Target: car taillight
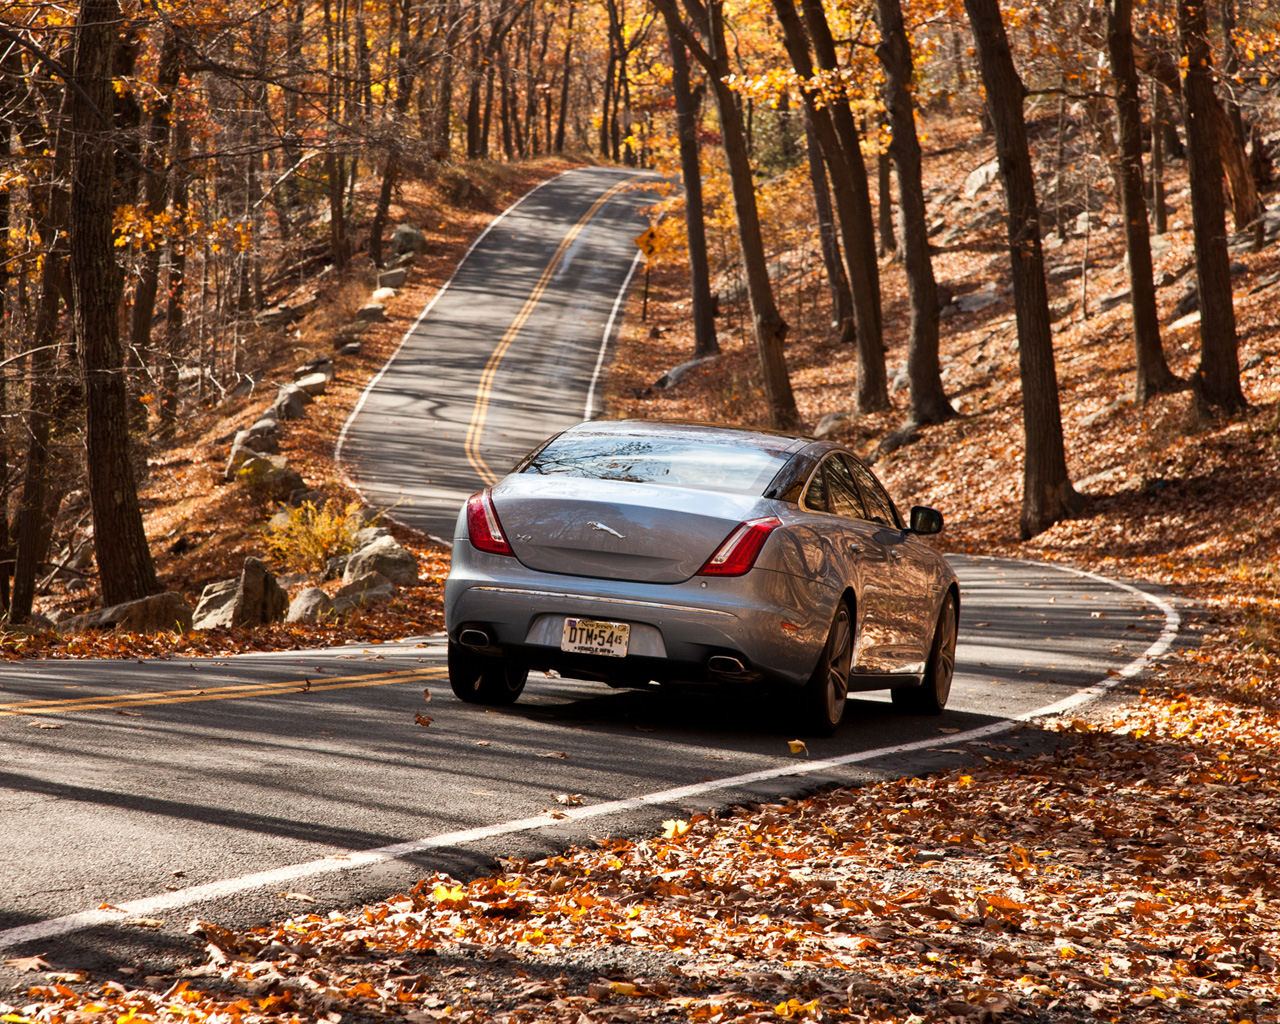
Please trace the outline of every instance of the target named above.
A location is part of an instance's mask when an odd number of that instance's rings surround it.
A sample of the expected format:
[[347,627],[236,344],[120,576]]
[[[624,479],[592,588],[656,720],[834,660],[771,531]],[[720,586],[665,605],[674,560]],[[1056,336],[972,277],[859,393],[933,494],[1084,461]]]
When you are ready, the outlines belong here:
[[494,554],[513,555],[513,551],[505,536],[490,495],[490,491],[487,489],[468,498],[466,516],[469,540],[476,549]]
[[736,527],[699,571],[698,575],[737,576],[747,573],[753,566],[768,537],[772,531],[782,525],[781,520],[776,517],[768,517],[744,522]]

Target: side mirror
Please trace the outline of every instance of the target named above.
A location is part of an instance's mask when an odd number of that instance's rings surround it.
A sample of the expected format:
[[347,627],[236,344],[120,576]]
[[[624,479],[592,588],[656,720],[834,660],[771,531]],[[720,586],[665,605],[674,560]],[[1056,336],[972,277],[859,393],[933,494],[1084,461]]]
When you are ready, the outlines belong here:
[[943,517],[940,512],[930,507],[918,505],[912,507],[910,515],[910,528],[911,532],[922,535],[937,535],[943,530]]

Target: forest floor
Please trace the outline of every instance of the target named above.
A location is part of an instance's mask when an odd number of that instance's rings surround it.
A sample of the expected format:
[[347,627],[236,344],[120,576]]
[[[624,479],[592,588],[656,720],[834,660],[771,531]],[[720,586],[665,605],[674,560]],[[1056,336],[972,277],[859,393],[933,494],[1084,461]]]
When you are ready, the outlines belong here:
[[[1280,1021],[1280,487],[1280,244],[1233,257],[1246,415],[1220,419],[1195,415],[1187,391],[1135,406],[1127,304],[1099,313],[1097,298],[1126,288],[1118,218],[1052,251],[1054,263],[1077,261],[1089,274],[1051,287],[1054,304],[1073,306],[1054,328],[1069,469],[1088,509],[1025,543],[1017,538],[1021,480],[1021,411],[1012,307],[999,225],[936,254],[936,276],[960,294],[996,282],[998,301],[942,321],[946,387],[961,415],[874,462],[900,504],[933,504],[947,514],[946,549],[1038,560],[1161,584],[1184,601],[1185,644],[1094,711],[1036,725],[1063,734],[1057,753],[1015,763],[984,754],[966,769],[667,824],[664,832],[461,881],[435,876],[399,899],[330,917],[305,916],[244,934],[204,924],[209,960],[176,978],[90,979],[26,960],[34,984],[26,1000],[0,1009],[9,1024],[150,1020],[227,1022],[342,1020],[631,1022],[638,1021]],[[754,353],[735,310],[719,322],[723,354],[663,392],[652,384],[692,351],[683,267],[655,266],[645,322],[635,296],[608,381],[610,415],[749,423],[762,408]],[[226,434],[256,402],[248,398],[152,461],[148,525],[168,584],[196,590],[255,548],[266,511],[220,481]],[[340,498],[348,495],[331,460],[332,441],[362,388],[487,217],[553,165],[542,165],[494,186],[491,203],[461,216],[424,193],[417,213],[442,221],[429,264],[395,303],[391,320],[288,439],[287,450],[309,481]],[[440,627],[438,585],[448,554],[400,531],[421,557],[427,585],[343,626],[145,639],[131,636],[6,638],[7,656],[213,652],[418,634]],[[853,403],[853,351],[829,339],[817,293],[793,292],[788,360],[802,416],[810,424]],[[990,158],[990,144],[966,124],[926,141],[926,176],[934,183],[958,182]],[[887,258],[882,265],[889,376],[905,361],[908,315],[901,265]],[[905,419],[906,391],[894,391],[892,412],[852,418],[842,437],[868,457]],[[1176,203],[1157,271],[1179,279],[1192,259],[1186,196]],[[1197,361],[1197,331],[1165,329],[1164,345],[1174,371],[1188,379]],[[307,321],[276,363],[285,372],[316,348]],[[1168,325],[1178,288],[1160,289],[1162,323]],[[186,555],[162,554],[186,536]]]

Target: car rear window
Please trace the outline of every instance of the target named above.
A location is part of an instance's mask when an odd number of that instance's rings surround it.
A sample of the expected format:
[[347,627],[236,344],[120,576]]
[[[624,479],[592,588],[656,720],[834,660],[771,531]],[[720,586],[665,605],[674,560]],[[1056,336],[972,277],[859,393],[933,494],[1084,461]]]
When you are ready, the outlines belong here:
[[789,442],[781,438],[775,447],[768,442],[745,444],[741,439],[712,431],[692,436],[581,432],[565,433],[549,442],[520,468],[521,472],[545,475],[562,474],[577,477],[704,489],[760,495],[787,461]]

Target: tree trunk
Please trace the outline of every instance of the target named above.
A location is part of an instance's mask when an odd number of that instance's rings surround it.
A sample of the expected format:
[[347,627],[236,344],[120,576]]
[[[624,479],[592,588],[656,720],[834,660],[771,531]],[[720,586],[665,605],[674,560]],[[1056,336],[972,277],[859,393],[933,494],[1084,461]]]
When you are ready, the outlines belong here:
[[[175,437],[179,407],[179,385],[178,358],[185,340],[185,311],[188,240],[184,231],[173,235],[169,242],[168,304],[165,330],[166,348],[164,365],[161,373],[162,389],[159,435],[163,441],[171,442]],[[175,221],[184,224],[188,214],[189,191],[185,161],[189,153],[189,135],[185,124],[178,123],[173,130],[174,171],[173,202]]]
[[[844,238],[857,324],[858,360],[857,406],[862,411],[877,411],[889,408],[883,344],[879,272],[875,233],[866,168],[861,149],[861,138],[846,95],[828,98],[832,119],[847,166],[847,178],[840,177],[829,167],[836,196],[847,190],[855,218]],[[835,42],[821,0],[800,0],[818,68],[837,75],[840,71]]]
[[813,191],[824,264],[831,293],[833,325],[841,344],[855,341],[856,331],[849,281],[842,261],[843,257],[835,220],[830,186],[822,153],[810,117],[806,111],[805,117],[807,156],[811,186]]
[[1082,508],[1083,501],[1072,486],[1067,472],[1036,196],[1023,110],[1025,87],[1015,68],[997,0],[965,0],[996,138],[998,160],[1006,198],[1011,265],[1019,345],[1025,443],[1024,482],[1020,527],[1021,538],[1028,539]]
[[1137,73],[1133,55],[1132,19],[1132,0],[1109,0],[1107,7],[1107,35],[1109,55],[1116,86],[1116,105],[1119,141],[1116,166],[1121,211],[1125,222],[1136,365],[1135,400],[1144,405],[1156,394],[1178,389],[1182,383],[1170,370],[1161,347],[1142,167],[1142,125]]
[[106,606],[143,597],[160,590],[146,537],[136,489],[128,428],[127,399],[118,326],[123,277],[115,259],[112,192],[114,173],[114,152],[110,117],[113,104],[113,53],[122,16],[118,0],[82,0],[76,27],[71,118],[74,142],[69,219],[74,332],[82,363],[85,392],[87,469],[102,597]]
[[1152,107],[1151,150],[1152,227],[1155,233],[1162,235],[1167,232],[1167,210],[1164,180],[1164,124],[1167,119],[1168,110],[1164,87],[1157,81],[1153,80],[1151,85],[1153,97]]
[[[720,352],[714,321],[714,305],[711,293],[699,151],[696,128],[696,104],[690,85],[689,63],[686,48],[678,36],[676,27],[668,24],[668,39],[672,62],[672,85],[677,116],[677,131],[685,196],[685,214],[689,256],[693,322],[695,333],[694,357],[699,358]],[[665,11],[664,16],[670,19],[670,13]]]
[[[730,69],[726,52],[722,9],[716,4],[704,8],[699,0],[687,0],[686,5],[698,18],[698,33],[688,31],[680,20],[673,0],[654,0],[655,6],[667,18],[669,26],[676,26],[684,43],[705,70],[713,88],[720,117],[724,148],[729,169],[740,243],[766,400],[772,425],[779,430],[799,430],[801,423],[782,350],[788,327],[777,308],[765,256],[761,227],[755,199],[755,188],[737,96],[727,85]],[[699,39],[698,34],[706,40],[705,47]]]
[[885,73],[884,95],[892,134],[889,152],[897,171],[902,219],[902,247],[911,305],[910,337],[907,366],[910,391],[910,421],[917,424],[938,423],[955,416],[941,380],[939,354],[939,308],[936,284],[929,250],[927,214],[922,181],[922,157],[914,120],[914,107],[910,87],[913,63],[899,0],[878,0],[877,12],[882,42],[876,50]]
[[1240,386],[1238,350],[1222,192],[1222,167],[1213,138],[1216,133],[1213,111],[1222,112],[1213,91],[1212,57],[1207,34],[1206,0],[1178,0],[1177,12],[1180,49],[1186,68],[1182,93],[1187,143],[1197,280],[1200,306],[1201,359],[1192,381],[1198,401],[1231,413],[1242,411],[1247,405]]
[[565,145],[566,125],[569,102],[572,65],[571,62],[573,37],[573,22],[576,4],[571,1],[568,6],[566,30],[566,39],[563,59],[562,76],[558,120],[555,137],[554,150],[557,154],[562,153]]

